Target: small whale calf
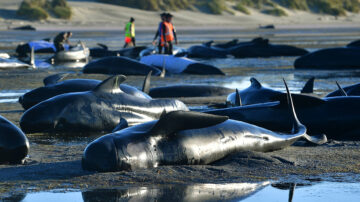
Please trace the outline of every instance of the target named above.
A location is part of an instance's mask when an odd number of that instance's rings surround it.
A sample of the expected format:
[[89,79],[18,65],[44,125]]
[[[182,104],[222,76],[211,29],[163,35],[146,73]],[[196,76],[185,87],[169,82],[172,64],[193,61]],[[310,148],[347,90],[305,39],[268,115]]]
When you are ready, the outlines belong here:
[[30,145],[29,147],[29,142],[27,138],[23,132],[20,129],[5,118],[1,116],[0,117],[0,164],[3,163],[22,163],[24,159],[27,155],[29,151]]
[[162,115],[158,121],[153,121],[128,128],[100,137],[88,145],[85,149],[82,160],[82,165],[83,169],[105,172],[109,171],[130,170],[141,168],[151,168],[163,165],[185,165],[208,164],[223,158],[230,154],[248,150],[265,152],[277,150],[289,146],[301,138],[305,138],[309,141],[316,143],[322,143],[327,140],[324,136],[320,139],[306,135],[306,128],[297,119],[292,102],[290,94],[289,95],[289,108],[294,125],[293,134],[289,135],[281,134],[240,121],[230,120],[225,116],[219,116],[206,114],[198,112],[174,111]]
[[36,105],[26,111],[21,118],[20,125],[23,131],[27,133],[46,132],[76,132],[85,133],[93,131],[112,131],[119,123],[123,127],[131,126],[153,120],[159,118],[163,110],[169,111],[180,110],[188,110],[185,104],[177,100],[165,99],[160,100],[143,98],[128,94],[121,89],[120,84],[126,80],[125,76],[122,75],[118,76],[113,76],[103,81],[90,91],[67,93],[55,96]]

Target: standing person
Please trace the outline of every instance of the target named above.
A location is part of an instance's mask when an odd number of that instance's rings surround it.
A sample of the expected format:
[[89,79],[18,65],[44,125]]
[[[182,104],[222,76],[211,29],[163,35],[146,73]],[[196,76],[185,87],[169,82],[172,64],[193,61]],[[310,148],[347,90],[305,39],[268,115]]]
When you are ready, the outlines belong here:
[[163,28],[165,20],[166,20],[166,15],[167,15],[166,13],[162,13],[161,15],[160,13],[161,21],[159,24],[158,29],[153,40],[152,44],[155,46],[156,44],[156,40],[159,35],[158,51],[159,54],[162,54],[162,50],[164,45],[161,40],[161,38],[164,28]]
[[134,25],[135,19],[132,17],[131,17],[129,22],[126,24],[125,29],[125,43],[124,48],[128,47],[130,44],[131,42],[133,46],[136,46],[135,39],[135,23]]
[[175,28],[172,23],[172,17],[173,17],[169,12],[166,16],[166,20],[163,24],[165,25],[163,27],[165,31],[163,32],[162,37],[162,41],[164,42],[165,48],[165,54],[173,55],[173,42],[175,38],[175,44],[178,44],[177,35],[176,37],[176,32]]
[[55,37],[53,41],[54,43],[55,49],[56,47],[56,52],[62,51],[66,49],[65,48],[64,45],[66,44],[70,45],[69,39],[72,35],[72,32],[62,32],[60,33]]

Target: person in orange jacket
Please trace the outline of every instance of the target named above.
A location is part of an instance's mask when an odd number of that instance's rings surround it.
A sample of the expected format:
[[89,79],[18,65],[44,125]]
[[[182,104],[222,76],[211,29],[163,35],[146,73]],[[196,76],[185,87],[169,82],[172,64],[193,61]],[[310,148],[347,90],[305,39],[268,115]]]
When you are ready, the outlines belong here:
[[175,44],[178,44],[177,35],[176,37],[176,32],[175,28],[172,23],[172,18],[173,16],[169,13],[167,14],[166,15],[166,19],[164,23],[163,22],[162,31],[163,29],[161,36],[161,43],[165,48],[165,54],[173,55],[173,42],[175,39]]

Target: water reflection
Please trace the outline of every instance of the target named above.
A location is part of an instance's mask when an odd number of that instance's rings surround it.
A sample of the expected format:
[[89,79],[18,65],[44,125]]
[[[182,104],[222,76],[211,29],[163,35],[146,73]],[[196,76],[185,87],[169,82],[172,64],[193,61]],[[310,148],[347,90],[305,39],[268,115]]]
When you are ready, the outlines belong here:
[[360,183],[332,182],[309,182],[309,184],[281,183],[274,183],[270,185],[269,181],[257,183],[241,183],[219,184],[210,184],[180,185],[165,185],[146,187],[133,187],[114,189],[101,189],[89,190],[81,192],[72,190],[54,190],[51,192],[44,192],[24,194],[17,194],[10,197],[6,196],[0,196],[0,201],[46,202],[50,201],[55,202],[59,201],[86,202],[93,202],[104,201],[108,202],[119,201],[202,201],[240,201],[244,202],[267,201],[314,201],[318,202],[339,201],[360,201],[360,195],[357,193],[360,187]]
[[132,188],[125,190],[95,190],[83,192],[82,194],[84,202],[107,201],[239,201],[244,199],[270,184],[270,181],[258,183],[241,183],[219,184],[202,184],[186,186],[184,185],[173,185],[160,188],[150,188],[146,187],[138,188]]

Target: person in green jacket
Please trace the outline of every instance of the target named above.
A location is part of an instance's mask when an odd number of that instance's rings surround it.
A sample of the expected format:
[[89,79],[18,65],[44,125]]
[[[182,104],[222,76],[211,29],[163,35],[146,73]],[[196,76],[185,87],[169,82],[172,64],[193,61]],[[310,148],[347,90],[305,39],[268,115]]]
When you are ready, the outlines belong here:
[[125,43],[124,48],[126,48],[131,44],[133,45],[131,46],[136,46],[135,39],[135,23],[134,25],[135,19],[132,17],[131,17],[129,22],[126,24],[125,29]]

